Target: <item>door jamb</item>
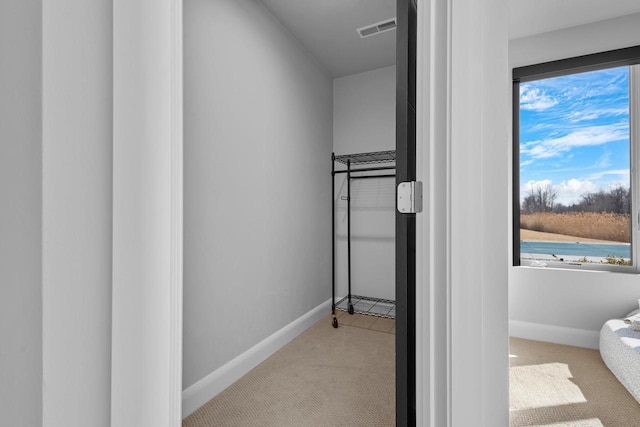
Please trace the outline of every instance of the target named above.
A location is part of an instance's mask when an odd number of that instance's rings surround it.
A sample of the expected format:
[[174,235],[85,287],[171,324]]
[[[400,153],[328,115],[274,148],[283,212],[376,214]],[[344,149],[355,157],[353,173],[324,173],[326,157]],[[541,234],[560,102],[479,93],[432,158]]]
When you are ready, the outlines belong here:
[[[181,424],[182,285],[181,262],[182,240],[182,55],[182,0],[114,0],[114,287],[112,344],[115,352],[123,351],[112,364],[112,400],[112,421],[113,425],[162,426],[176,427]],[[419,10],[418,93],[417,133],[418,176],[426,182],[425,213],[418,223],[417,298],[416,354],[418,425],[452,426],[453,405],[461,418],[478,416],[476,425],[486,425],[490,418],[503,420],[502,408],[508,400],[508,387],[499,384],[498,394],[489,399],[481,399],[502,361],[492,362],[490,348],[483,349],[484,378],[475,399],[465,399],[451,391],[452,363],[462,367],[468,359],[452,346],[452,339],[466,336],[461,320],[469,313],[451,310],[452,262],[459,263],[451,251],[451,226],[465,224],[460,217],[450,220],[451,152],[451,119],[463,120],[465,116],[451,107],[452,56],[461,59],[466,49],[475,46],[471,37],[487,37],[501,44],[506,21],[506,0],[462,0],[454,9],[452,0],[422,0]],[[161,225],[138,240],[140,250],[127,262],[143,264],[144,269],[137,272],[143,278],[160,278],[163,286],[153,287],[130,271],[123,271],[124,276],[116,275],[116,262],[126,263],[116,246],[116,237],[129,229],[127,215],[144,216],[153,200],[125,197],[127,184],[142,185],[140,195],[147,189],[161,192],[169,203],[160,207],[167,212],[168,229]],[[126,106],[131,96],[135,102],[131,124],[146,122],[149,130],[156,126],[166,130],[169,140],[162,138],[163,156],[153,157],[148,174],[135,176],[129,167],[132,153],[116,159],[119,139],[117,116],[119,108],[130,111]],[[499,311],[482,309],[482,298],[472,302],[480,315],[476,332],[493,334],[493,341],[502,344],[501,331],[506,330],[505,301],[498,301]],[[123,390],[142,395],[163,397],[143,407],[126,405],[120,394]],[[131,138],[140,160],[157,150],[157,141]],[[163,251],[160,258],[169,262],[170,268],[156,265],[143,249],[159,242]],[[443,275],[435,263],[443,261],[432,242],[442,240],[445,245],[445,283],[440,281]],[[165,79],[155,78],[136,90],[128,76],[147,76],[159,74]],[[479,63],[489,72],[492,59],[502,66],[504,46],[499,46],[498,56],[482,58]],[[495,274],[486,269],[478,284],[487,286],[492,278],[504,279],[505,273]],[[122,278],[133,287],[127,290],[129,296],[142,295],[132,301],[117,292]],[[496,181],[486,170],[478,176],[456,175],[458,179]],[[149,105],[149,92],[157,89],[163,94],[160,105]],[[132,55],[135,43],[149,48],[140,59]],[[442,128],[430,127],[430,123],[446,123],[445,149],[442,145]],[[154,323],[138,317],[147,310],[156,315]],[[442,72],[442,46],[446,45],[446,72]],[[127,343],[138,343],[138,352],[125,351]],[[453,21],[461,38],[452,44]],[[445,331],[433,329],[442,326],[442,310],[446,310]],[[156,372],[164,379],[160,385],[150,379]],[[486,99],[476,92],[471,94],[474,102]],[[159,188],[152,185],[154,177],[163,179]],[[466,78],[475,70],[471,70],[454,75]],[[439,164],[443,148],[446,152],[446,162]],[[445,308],[437,306],[445,294]],[[494,289],[507,285],[496,281]],[[130,368],[144,366],[143,373]],[[491,296],[484,287],[481,296]],[[454,298],[465,294],[459,288]],[[458,71],[467,64],[456,63]],[[442,349],[442,333],[447,344]],[[462,415],[468,405],[473,410]],[[131,49],[122,48],[131,41]],[[444,231],[442,219],[448,221]],[[490,46],[486,39],[481,47]],[[444,172],[446,185],[441,180]]]

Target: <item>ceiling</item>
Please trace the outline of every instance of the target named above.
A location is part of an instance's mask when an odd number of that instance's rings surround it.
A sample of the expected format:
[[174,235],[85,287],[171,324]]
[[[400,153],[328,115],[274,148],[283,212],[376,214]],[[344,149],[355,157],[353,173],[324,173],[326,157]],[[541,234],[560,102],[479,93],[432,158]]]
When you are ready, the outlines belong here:
[[[395,64],[395,31],[389,31],[362,39],[355,30],[359,28],[395,17],[395,0],[261,0],[264,4],[281,23],[324,67],[334,77],[349,75]],[[509,0],[509,13],[510,39],[523,37],[625,15],[640,12],[640,0]]]
[[356,29],[396,17],[396,0],[261,0],[265,5],[307,50],[335,77],[339,77],[388,66],[395,64],[395,30],[377,34],[366,38],[360,38]]

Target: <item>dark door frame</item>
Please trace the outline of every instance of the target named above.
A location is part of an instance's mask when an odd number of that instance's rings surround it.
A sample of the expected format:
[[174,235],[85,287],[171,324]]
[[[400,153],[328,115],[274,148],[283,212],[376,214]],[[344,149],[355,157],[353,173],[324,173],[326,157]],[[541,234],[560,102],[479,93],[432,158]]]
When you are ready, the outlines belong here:
[[[396,208],[396,379],[396,426],[416,426],[416,244],[416,214],[400,214]],[[416,181],[416,83],[417,9],[416,0],[397,0],[396,82],[396,184],[406,181]]]

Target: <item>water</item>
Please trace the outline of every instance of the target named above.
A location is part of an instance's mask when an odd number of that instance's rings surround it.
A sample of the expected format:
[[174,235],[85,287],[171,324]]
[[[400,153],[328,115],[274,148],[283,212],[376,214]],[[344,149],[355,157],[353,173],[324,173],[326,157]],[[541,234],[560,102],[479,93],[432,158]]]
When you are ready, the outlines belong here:
[[584,257],[600,257],[604,258],[612,256],[629,259],[631,256],[631,248],[630,244],[622,243],[590,243],[568,242],[554,242],[532,241],[521,241],[521,254],[569,256]]

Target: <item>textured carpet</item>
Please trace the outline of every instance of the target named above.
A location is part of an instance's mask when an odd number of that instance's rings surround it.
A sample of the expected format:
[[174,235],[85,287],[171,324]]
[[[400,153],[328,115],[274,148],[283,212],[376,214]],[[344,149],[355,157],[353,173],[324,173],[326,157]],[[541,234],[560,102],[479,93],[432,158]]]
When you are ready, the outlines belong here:
[[511,338],[510,359],[510,404],[511,426],[580,427],[640,427],[640,405],[626,390],[604,364],[598,351],[581,348],[548,343]]
[[339,312],[339,328],[335,329],[331,326],[331,316],[324,318],[184,420],[183,427],[268,427],[307,426],[311,427],[336,426],[388,427],[395,426],[395,324],[393,320],[361,315],[350,315]]

